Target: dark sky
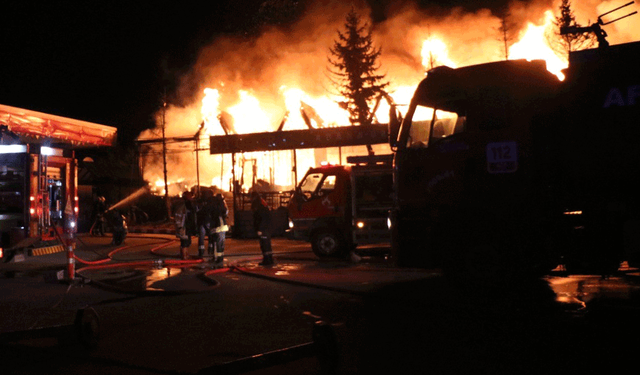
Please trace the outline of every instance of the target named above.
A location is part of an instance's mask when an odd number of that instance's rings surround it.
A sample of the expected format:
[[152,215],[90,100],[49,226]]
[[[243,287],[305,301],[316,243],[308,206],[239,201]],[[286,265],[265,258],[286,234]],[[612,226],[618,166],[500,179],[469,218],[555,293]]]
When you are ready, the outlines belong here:
[[[181,71],[186,71],[195,60],[199,47],[219,35],[230,34],[251,36],[263,23],[284,23],[296,17],[305,1],[285,0],[133,1],[24,1],[10,0],[4,3],[0,25],[0,104],[29,109],[117,127],[120,140],[125,143],[134,139],[140,131],[153,125],[152,115],[160,107],[165,90],[170,95]],[[392,0],[370,1],[374,6],[374,14],[382,14]],[[471,1],[441,1],[422,2],[435,3],[445,6],[475,3]]]
[[247,15],[259,5],[259,1],[138,1],[10,1],[4,4],[0,26],[0,104],[14,106],[118,127],[121,140],[133,139],[141,129],[151,126],[153,112],[160,106],[165,88],[174,84],[174,74],[187,67],[194,60],[199,45],[215,35],[234,32],[247,27],[247,19],[237,18],[239,13],[232,4],[245,3]]

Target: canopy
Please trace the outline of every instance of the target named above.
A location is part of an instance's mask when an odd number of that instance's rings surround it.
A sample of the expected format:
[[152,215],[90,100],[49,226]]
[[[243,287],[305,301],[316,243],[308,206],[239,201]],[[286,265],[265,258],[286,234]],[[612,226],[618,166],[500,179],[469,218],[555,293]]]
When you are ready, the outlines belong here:
[[0,105],[0,127],[6,126],[10,132],[15,134],[26,143],[40,143],[59,144],[71,146],[114,146],[118,129],[114,127],[53,115],[9,106]]

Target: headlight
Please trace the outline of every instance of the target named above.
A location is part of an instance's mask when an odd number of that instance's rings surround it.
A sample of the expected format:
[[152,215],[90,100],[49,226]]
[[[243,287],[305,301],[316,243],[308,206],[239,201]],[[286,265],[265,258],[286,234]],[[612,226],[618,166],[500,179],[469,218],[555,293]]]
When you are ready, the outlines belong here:
[[387,217],[387,223],[388,229],[391,229],[392,227],[392,222],[390,217]]
[[360,229],[361,229],[365,226],[364,222],[357,222],[356,226]]
[[289,228],[292,229],[294,228],[294,222],[291,220],[289,220]]

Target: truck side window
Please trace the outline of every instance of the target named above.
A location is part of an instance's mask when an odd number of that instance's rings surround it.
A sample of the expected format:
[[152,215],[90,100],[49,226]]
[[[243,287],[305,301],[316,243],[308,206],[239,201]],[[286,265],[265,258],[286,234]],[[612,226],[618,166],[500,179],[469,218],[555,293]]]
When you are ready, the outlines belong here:
[[[407,146],[411,148],[421,148],[428,147],[429,143],[455,134],[463,132],[466,122],[466,117],[460,116],[454,112],[450,112],[441,110],[436,110],[435,116],[433,116],[433,110],[419,105],[416,109],[409,133],[409,141]],[[429,116],[432,120],[423,120]],[[431,125],[433,120],[433,128]]]
[[336,180],[336,176],[334,175],[327,175],[323,181],[318,191],[318,195],[322,196],[328,194],[334,190],[335,188]]
[[422,106],[417,106],[412,120],[411,127],[409,130],[409,134],[407,147],[412,148],[425,148],[428,144],[429,134],[431,127],[431,121],[433,117],[433,110],[430,108]]

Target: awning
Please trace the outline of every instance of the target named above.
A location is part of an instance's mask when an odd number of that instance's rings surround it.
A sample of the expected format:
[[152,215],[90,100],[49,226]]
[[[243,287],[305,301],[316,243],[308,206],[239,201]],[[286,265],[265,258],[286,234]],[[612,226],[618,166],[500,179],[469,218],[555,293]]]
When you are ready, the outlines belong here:
[[10,132],[16,134],[27,143],[47,143],[65,144],[73,146],[112,146],[116,143],[117,129],[113,127],[64,117],[28,110],[4,105],[0,105],[0,126],[6,126]]

